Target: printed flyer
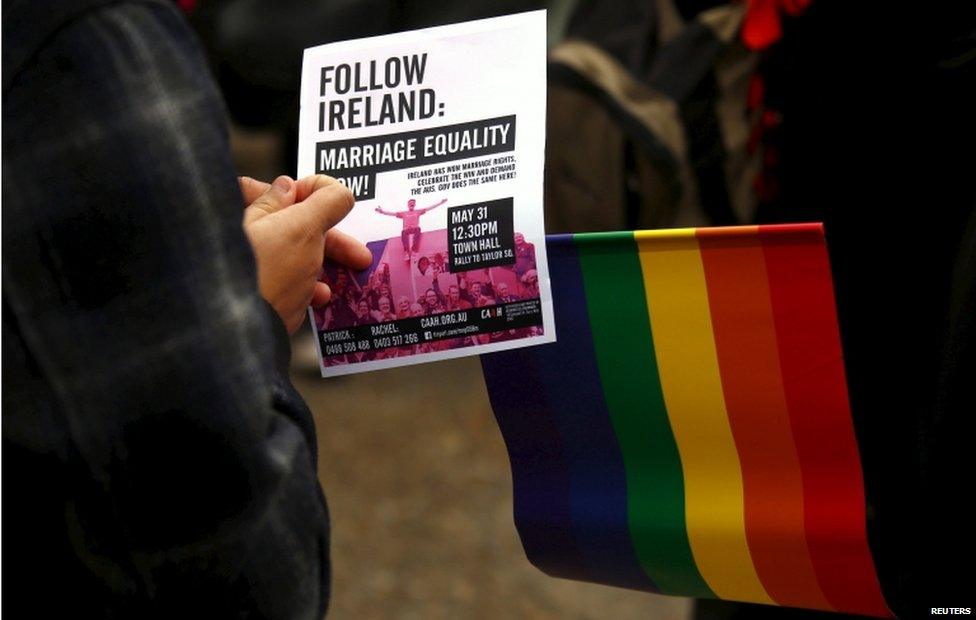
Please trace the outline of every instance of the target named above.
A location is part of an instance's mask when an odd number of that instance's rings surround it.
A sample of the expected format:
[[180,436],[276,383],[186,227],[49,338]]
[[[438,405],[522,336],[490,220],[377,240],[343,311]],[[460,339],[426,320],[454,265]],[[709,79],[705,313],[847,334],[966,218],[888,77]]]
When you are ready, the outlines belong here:
[[327,262],[321,278],[331,286],[334,300],[326,307],[310,310],[323,376],[333,376],[553,342],[556,338],[544,237],[543,200],[546,78],[546,12],[533,12],[325,45],[304,51],[298,166],[299,177],[322,172],[338,179],[353,191],[357,204],[338,228],[364,241],[374,257],[370,268],[358,273]]

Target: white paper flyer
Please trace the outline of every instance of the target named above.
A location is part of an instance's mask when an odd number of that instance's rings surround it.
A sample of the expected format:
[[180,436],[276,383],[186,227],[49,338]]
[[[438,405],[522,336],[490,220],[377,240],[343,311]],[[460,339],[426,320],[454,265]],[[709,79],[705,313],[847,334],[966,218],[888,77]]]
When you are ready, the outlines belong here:
[[546,75],[546,11],[534,12],[325,45],[305,50],[303,65],[298,167],[299,176],[322,173],[338,178],[353,190],[358,202],[339,228],[365,242],[374,256],[371,267],[359,274],[327,263],[322,278],[333,289],[333,301],[322,309],[310,309],[323,376],[347,374],[546,343],[556,340],[546,256],[543,215]]

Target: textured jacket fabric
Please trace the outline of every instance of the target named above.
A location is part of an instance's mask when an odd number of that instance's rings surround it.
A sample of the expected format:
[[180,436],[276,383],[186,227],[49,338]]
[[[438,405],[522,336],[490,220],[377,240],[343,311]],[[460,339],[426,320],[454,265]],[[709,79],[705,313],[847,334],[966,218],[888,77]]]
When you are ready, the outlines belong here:
[[315,434],[310,412],[286,378],[290,344],[280,319],[258,293],[253,256],[242,229],[242,199],[230,160],[224,110],[194,40],[181,15],[166,2],[5,2],[3,17],[3,612],[27,606],[33,617],[212,617],[318,618],[324,613],[329,591],[328,526],[325,502],[316,478]]

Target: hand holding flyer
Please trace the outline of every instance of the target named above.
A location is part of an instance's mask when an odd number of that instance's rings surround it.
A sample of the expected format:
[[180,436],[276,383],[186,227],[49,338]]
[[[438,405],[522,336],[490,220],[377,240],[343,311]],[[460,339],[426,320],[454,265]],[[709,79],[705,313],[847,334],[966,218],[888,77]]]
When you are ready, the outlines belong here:
[[357,203],[338,228],[366,242],[373,259],[368,269],[358,273],[328,262],[321,277],[333,290],[330,305],[310,310],[324,377],[552,342],[555,334],[544,239],[543,200],[546,74],[545,11],[521,14],[321,46],[306,50],[303,67],[299,152],[299,175],[323,173],[339,179],[354,193]]

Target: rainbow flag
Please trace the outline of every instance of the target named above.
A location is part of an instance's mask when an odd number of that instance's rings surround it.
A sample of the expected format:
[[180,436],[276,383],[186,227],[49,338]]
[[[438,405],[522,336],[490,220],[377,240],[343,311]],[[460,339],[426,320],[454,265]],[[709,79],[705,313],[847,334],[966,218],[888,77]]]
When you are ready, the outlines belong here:
[[868,547],[862,471],[850,413],[829,265],[821,224],[795,225],[602,233],[550,236],[547,243],[559,342],[481,356],[491,402],[509,451],[513,474],[516,525],[530,562],[551,575],[673,595],[715,598],[889,617]]

